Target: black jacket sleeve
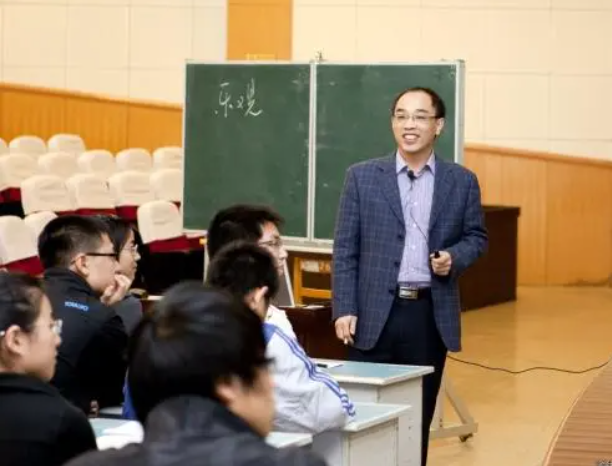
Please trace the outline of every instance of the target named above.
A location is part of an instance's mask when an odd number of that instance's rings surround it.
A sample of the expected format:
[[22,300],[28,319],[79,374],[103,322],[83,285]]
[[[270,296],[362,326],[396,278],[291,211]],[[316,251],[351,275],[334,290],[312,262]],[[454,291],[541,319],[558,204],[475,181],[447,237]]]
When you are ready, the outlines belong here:
[[80,410],[70,407],[63,417],[59,428],[58,437],[56,444],[57,460],[56,464],[64,464],[70,460],[88,451],[97,450],[95,435],[87,418]]

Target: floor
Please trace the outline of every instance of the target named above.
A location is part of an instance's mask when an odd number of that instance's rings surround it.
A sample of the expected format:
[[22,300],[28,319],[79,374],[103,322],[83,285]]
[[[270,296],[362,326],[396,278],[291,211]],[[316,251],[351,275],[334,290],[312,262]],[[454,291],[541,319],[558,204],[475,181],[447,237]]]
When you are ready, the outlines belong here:
[[[514,371],[535,366],[549,366],[573,370],[580,370],[605,363],[612,355],[612,288],[577,287],[573,288],[519,288],[517,302],[466,312],[463,316],[463,351],[451,356],[485,365],[506,368]],[[584,374],[570,374],[553,371],[533,371],[517,375],[484,369],[448,360],[447,373],[478,424],[478,432],[464,444],[457,438],[433,440],[430,446],[430,459],[427,466],[537,466],[541,465],[554,435],[572,403],[598,372],[594,371]],[[445,422],[456,422],[448,403],[445,408]]]

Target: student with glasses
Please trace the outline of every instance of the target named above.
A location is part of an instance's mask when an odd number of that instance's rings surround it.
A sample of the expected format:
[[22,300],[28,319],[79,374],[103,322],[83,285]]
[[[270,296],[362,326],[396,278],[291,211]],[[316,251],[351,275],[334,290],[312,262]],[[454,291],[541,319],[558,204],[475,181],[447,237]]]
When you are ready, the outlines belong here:
[[96,404],[101,408],[120,404],[122,399],[122,384],[126,368],[125,353],[128,337],[122,321],[112,306],[124,299],[131,281],[119,272],[118,254],[110,238],[108,228],[99,219],[79,216],[61,216],[49,222],[40,235],[38,246],[40,259],[45,269],[44,285],[56,313],[64,322],[63,340],[59,349],[56,373],[51,382],[70,401],[88,414]]
[[[136,276],[138,263],[140,256],[136,240],[135,232],[129,223],[120,217],[107,215],[102,215],[97,217],[105,224],[109,231],[109,235],[116,251],[118,251],[118,273],[127,277],[131,286]],[[142,305],[139,298],[129,293],[113,306],[118,315],[120,316],[129,336],[142,317]]]
[[0,464],[14,466],[59,466],[83,452],[96,449],[96,441],[86,416],[78,409],[64,399],[57,390],[48,383],[55,371],[57,351],[61,341],[62,321],[55,318],[50,302],[37,279],[29,276],[0,272]]
[[[237,204],[221,210],[215,214],[207,231],[207,250],[211,262],[219,249],[234,241],[245,241],[262,246],[271,253],[275,260],[276,269],[280,278],[284,275],[285,267],[288,254],[283,245],[279,230],[283,223],[282,217],[270,207],[259,205]],[[295,332],[285,312],[270,304],[266,313],[265,321],[279,327],[283,332],[291,337],[296,338]]]

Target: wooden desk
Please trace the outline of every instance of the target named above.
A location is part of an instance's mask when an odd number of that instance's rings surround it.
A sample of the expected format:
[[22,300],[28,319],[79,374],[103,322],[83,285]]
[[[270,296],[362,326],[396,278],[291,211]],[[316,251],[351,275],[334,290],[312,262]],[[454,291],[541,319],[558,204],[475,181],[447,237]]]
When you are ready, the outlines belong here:
[[312,450],[317,453],[331,466],[397,466],[399,462],[399,456],[398,447],[400,443],[399,434],[399,417],[411,409],[409,406],[365,403],[356,403],[356,415],[354,420],[349,423],[341,430],[321,432],[313,437]]
[[422,381],[424,376],[433,372],[433,367],[383,364],[343,361],[316,360],[317,363],[331,363],[330,367],[342,362],[342,365],[325,369],[347,392],[354,402],[384,403],[388,404],[407,405],[412,408],[399,417],[399,464],[406,466],[420,466],[422,410]]
[[461,299],[461,308],[465,311],[516,300],[518,248],[518,220],[521,210],[517,207],[485,206],[484,210],[486,227],[488,231],[489,241],[488,252],[462,275],[459,280]]

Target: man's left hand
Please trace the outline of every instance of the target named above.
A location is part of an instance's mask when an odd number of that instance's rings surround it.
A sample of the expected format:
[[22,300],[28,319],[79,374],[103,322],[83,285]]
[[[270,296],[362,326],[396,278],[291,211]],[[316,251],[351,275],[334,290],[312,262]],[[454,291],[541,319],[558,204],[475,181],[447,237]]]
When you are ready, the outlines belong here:
[[450,272],[452,264],[452,259],[450,254],[446,251],[439,251],[439,256],[437,259],[432,253],[430,256],[433,271],[436,275],[443,276],[447,276]]

